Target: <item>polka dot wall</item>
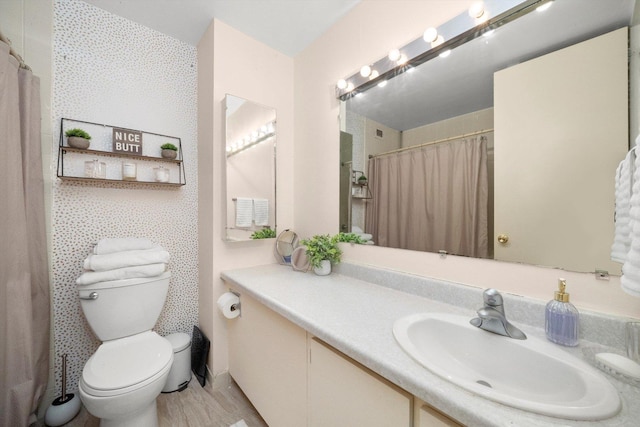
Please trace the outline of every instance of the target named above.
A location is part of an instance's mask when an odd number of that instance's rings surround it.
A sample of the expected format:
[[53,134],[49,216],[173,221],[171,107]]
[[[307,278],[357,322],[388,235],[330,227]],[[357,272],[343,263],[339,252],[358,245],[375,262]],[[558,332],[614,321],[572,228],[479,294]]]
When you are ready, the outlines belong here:
[[[161,335],[177,332],[190,332],[198,320],[197,227],[197,54],[196,48],[141,25],[109,13],[79,0],[55,0],[54,5],[53,75],[52,111],[54,134],[59,136],[61,117],[139,130],[181,138],[187,185],[179,187],[167,187],[129,183],[84,183],[54,179],[52,214],[52,265],[56,391],[61,387],[60,355],[67,353],[68,390],[76,389],[84,364],[100,345],[85,320],[79,304],[75,281],[82,272],[83,261],[98,240],[105,237],[147,237],[166,248],[172,256],[168,267],[172,274],[167,301],[155,329]],[[58,141],[52,141],[52,159],[58,160]]]

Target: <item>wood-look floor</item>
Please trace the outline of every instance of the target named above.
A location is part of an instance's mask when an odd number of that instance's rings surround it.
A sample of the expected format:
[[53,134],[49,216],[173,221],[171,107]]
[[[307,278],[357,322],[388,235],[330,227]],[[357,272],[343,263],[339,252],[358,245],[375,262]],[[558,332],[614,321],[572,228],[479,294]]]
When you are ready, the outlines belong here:
[[[193,377],[187,388],[181,392],[163,393],[157,399],[159,427],[229,427],[243,419],[248,427],[268,427],[252,405],[234,381],[230,380],[228,385],[217,386],[215,390],[209,382],[203,388]],[[99,427],[99,420],[87,412],[83,407],[78,415],[65,426],[72,427]],[[36,423],[30,427],[44,427],[44,423]]]

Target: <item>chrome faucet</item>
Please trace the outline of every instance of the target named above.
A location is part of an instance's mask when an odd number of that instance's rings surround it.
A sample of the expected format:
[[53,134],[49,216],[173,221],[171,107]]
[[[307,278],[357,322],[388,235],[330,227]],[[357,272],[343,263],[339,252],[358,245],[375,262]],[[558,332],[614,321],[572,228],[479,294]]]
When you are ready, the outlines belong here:
[[526,335],[520,330],[511,324],[507,319],[505,313],[502,295],[495,289],[490,288],[485,290],[483,293],[484,307],[477,311],[478,317],[470,320],[470,323],[474,326],[496,334],[522,340],[526,339]]

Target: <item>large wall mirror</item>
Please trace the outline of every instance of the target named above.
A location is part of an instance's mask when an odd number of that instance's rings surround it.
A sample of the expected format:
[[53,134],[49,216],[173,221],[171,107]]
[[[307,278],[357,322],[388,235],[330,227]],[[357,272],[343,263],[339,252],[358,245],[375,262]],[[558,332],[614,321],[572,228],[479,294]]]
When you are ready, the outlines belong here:
[[[638,132],[634,114],[628,112],[637,105],[637,66],[629,48],[637,55],[634,13],[638,13],[636,0],[559,0],[521,2],[512,12],[524,7],[508,20],[487,28],[481,25],[459,45],[418,65],[397,66],[393,76],[342,94],[340,228],[364,234],[374,245],[524,263],[582,272],[605,272],[620,275],[621,265],[609,259],[614,235],[614,180],[616,169]],[[546,10],[535,10],[544,3]]]
[[276,110],[232,95],[225,95],[225,141],[224,154],[226,159],[225,166],[225,176],[226,180],[224,201],[225,223],[224,238],[228,241],[244,241],[276,237],[276,165],[275,161],[276,139]]

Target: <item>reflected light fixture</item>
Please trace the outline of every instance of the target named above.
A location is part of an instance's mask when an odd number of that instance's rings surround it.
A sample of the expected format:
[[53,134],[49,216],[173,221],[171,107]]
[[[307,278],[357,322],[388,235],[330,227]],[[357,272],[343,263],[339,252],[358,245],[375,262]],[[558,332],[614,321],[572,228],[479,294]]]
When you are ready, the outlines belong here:
[[373,71],[372,69],[371,75],[370,73],[369,79],[372,80],[378,77],[379,76],[379,72],[378,71],[374,69]]
[[553,2],[553,0],[552,0],[536,8],[536,11],[541,12],[543,12],[547,10],[552,6]]
[[263,125],[258,129],[251,132],[242,138],[226,146],[227,157],[230,157],[244,150],[261,143],[262,142],[267,140],[275,135],[275,121],[273,121]]
[[449,49],[439,54],[439,57],[445,58],[449,56],[451,53],[451,49]]
[[387,80],[384,80],[379,83],[378,82],[378,87],[383,88],[387,85]]

